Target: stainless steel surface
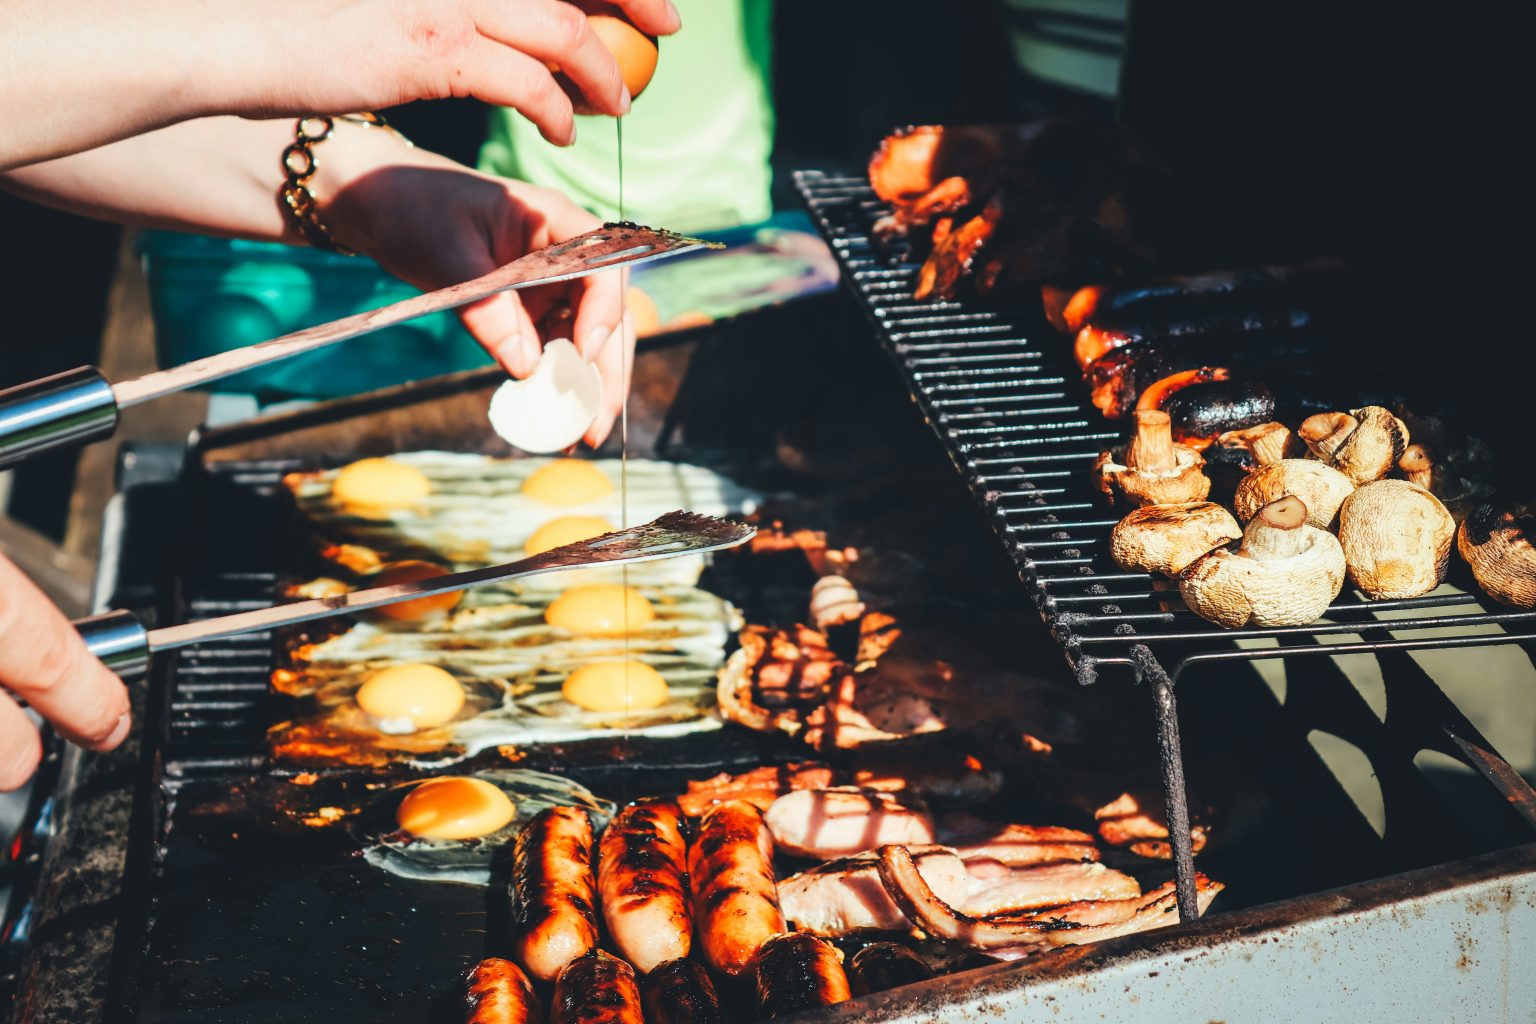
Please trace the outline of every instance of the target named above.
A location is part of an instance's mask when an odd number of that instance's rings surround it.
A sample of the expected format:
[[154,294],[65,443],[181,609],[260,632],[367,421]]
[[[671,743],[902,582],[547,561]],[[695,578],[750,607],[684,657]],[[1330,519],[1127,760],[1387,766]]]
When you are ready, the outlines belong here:
[[665,231],[634,225],[609,225],[566,241],[528,254],[478,278],[397,302],[379,309],[318,325],[258,344],[221,353],[114,385],[112,389],[120,407],[126,408],[166,394],[207,383],[261,365],[360,336],[427,315],[465,305],[504,291],[572,280],[622,266],[631,266],[708,247],[711,243]]
[[0,391],[0,468],[16,465],[35,454],[61,446],[82,444],[111,435],[117,425],[118,411],[112,387],[94,367],[82,367],[39,380]]
[[146,631],[129,612],[113,612],[74,623],[91,647],[122,675],[143,672],[150,653],[371,609],[403,601],[456,591],[492,582],[598,565],[630,564],[691,554],[700,554],[742,545],[756,534],[756,527],[689,512],[669,512],[649,523],[560,547],[522,560],[443,576],[265,608]]

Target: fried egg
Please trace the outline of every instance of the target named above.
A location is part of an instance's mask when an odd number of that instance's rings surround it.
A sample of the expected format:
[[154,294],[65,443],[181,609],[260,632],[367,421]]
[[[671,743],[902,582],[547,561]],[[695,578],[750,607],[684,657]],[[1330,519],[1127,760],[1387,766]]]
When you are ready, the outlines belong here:
[[374,804],[364,808],[350,824],[350,831],[362,847],[364,860],[373,866],[405,878],[482,885],[490,884],[492,860],[539,811],[562,805],[582,807],[592,816],[595,829],[601,829],[615,810],[614,803],[600,799],[574,780],[547,773],[518,769],[484,770],[461,776],[443,776],[390,789]]
[[[429,493],[413,504],[400,505],[383,514],[360,515],[336,494],[337,471],[289,474],[284,480],[304,515],[331,546],[334,557],[381,562],[416,559],[440,562],[457,571],[524,558],[529,539],[542,527],[564,516],[597,517],[617,526],[624,518],[619,491],[620,462],[615,459],[502,458],[443,452],[413,452],[390,457],[387,462],[412,468],[428,479]],[[710,470],[687,464],[632,458],[628,464],[628,524],[644,523],[672,510],[684,509],[716,516],[738,516],[755,511],[761,496]],[[706,565],[703,556],[685,556],[630,566],[629,581],[636,585],[693,585]],[[622,569],[603,567],[584,571],[579,581],[567,573],[546,574],[508,584],[520,593],[559,591],[575,582],[618,581]]]
[[656,613],[653,605],[639,591],[621,584],[598,583],[572,586],[545,608],[545,621],[551,625],[575,634],[594,636],[619,636],[643,628],[655,619]]
[[332,496],[334,501],[352,514],[373,519],[388,518],[392,512],[418,505],[431,493],[432,485],[426,475],[417,467],[389,458],[368,458],[349,464],[338,471],[332,484]]
[[564,516],[552,520],[537,529],[529,538],[525,546],[525,553],[530,557],[556,548],[601,536],[614,531],[616,527],[605,518],[597,516]]
[[659,707],[668,702],[669,692],[665,678],[650,665],[634,660],[589,663],[577,669],[567,677],[562,686],[562,697],[583,710],[599,712],[629,712],[644,711]]
[[376,723],[382,733],[407,733],[440,726],[452,720],[464,706],[466,698],[463,687],[453,675],[438,666],[420,663],[404,663],[383,668],[369,675],[356,694],[356,702]]
[[[455,591],[399,602],[374,609],[373,615],[393,620],[413,621],[441,615],[450,611],[462,601],[463,591]],[[366,578],[361,585],[370,589],[438,578],[449,573],[447,569],[433,563],[419,560],[408,560],[386,564],[376,573]]]

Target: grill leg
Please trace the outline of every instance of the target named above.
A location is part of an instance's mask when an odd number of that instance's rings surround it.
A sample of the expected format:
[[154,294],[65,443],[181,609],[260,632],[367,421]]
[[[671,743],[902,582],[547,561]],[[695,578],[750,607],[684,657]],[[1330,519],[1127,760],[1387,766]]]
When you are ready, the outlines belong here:
[[1165,812],[1172,849],[1179,911],[1181,923],[1191,923],[1199,918],[1185,776],[1183,765],[1173,681],[1146,646],[1137,644],[1131,651],[1143,679],[1150,685],[1157,723],[1160,761],[1165,800]]

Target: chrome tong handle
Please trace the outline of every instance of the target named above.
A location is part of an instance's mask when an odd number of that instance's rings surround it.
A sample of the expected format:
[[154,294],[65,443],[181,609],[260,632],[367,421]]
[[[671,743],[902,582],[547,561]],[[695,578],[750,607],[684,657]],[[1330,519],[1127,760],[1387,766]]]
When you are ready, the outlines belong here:
[[127,611],[117,610],[73,621],[73,625],[86,643],[87,649],[112,671],[125,679],[141,676],[148,668],[151,650],[149,633],[136,616]]
[[95,367],[84,366],[39,380],[0,391],[0,471],[51,449],[84,444],[110,436],[115,431],[119,416],[118,404],[111,385]]

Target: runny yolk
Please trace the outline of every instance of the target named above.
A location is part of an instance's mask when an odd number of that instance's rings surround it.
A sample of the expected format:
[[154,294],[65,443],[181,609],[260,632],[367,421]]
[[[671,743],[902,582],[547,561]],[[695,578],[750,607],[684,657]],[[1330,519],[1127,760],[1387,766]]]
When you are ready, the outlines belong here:
[[666,680],[653,668],[638,660],[589,663],[574,671],[564,682],[562,692],[565,699],[587,711],[615,712],[648,710],[665,704],[669,695]]
[[589,461],[577,459],[557,459],[549,462],[530,474],[523,484],[522,492],[525,496],[551,505],[572,506],[596,501],[612,493],[615,486],[604,473]]
[[372,674],[357,692],[356,699],[359,706],[379,724],[382,732],[409,732],[443,725],[455,717],[465,704],[465,693],[459,681],[444,669],[430,664],[410,663],[390,666]]
[[484,780],[470,777],[440,777],[420,783],[403,799],[397,810],[396,821],[400,828],[420,838],[448,840],[474,839],[496,832],[514,819],[516,809],[511,799],[498,787]]
[[571,587],[546,608],[545,619],[551,625],[574,633],[592,636],[619,636],[639,630],[656,618],[652,603],[633,588],[614,583],[599,583]]
[[594,516],[568,516],[555,519],[538,528],[529,538],[525,545],[526,553],[531,556],[562,546],[593,538],[614,531],[614,525],[605,518]]
[[332,498],[348,512],[368,518],[383,518],[393,511],[418,504],[431,493],[432,487],[428,478],[416,467],[387,458],[367,458],[350,464],[339,471],[332,484]]

